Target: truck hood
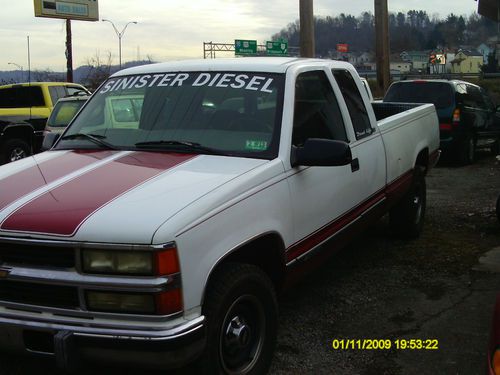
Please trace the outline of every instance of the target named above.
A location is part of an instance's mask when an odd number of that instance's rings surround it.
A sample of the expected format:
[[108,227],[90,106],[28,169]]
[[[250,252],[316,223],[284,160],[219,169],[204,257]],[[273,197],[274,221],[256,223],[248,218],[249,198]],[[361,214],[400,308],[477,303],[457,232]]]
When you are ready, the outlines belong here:
[[157,228],[189,205],[234,179],[268,162],[264,160],[232,157],[170,153],[122,151],[50,151],[17,162],[8,164],[0,168],[0,236],[15,236],[45,238],[70,238],[76,241],[85,241],[127,243],[150,243]]

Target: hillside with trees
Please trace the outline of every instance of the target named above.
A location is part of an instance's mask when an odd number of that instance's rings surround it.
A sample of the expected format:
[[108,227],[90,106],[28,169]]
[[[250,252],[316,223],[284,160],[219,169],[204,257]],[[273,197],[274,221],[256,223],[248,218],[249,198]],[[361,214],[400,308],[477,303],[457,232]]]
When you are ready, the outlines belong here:
[[[391,51],[396,53],[406,50],[428,50],[438,48],[454,49],[463,46],[478,46],[497,34],[497,27],[496,23],[475,13],[467,17],[450,14],[445,19],[440,19],[436,16],[429,16],[426,11],[416,10],[411,10],[406,13],[391,13],[389,17],[389,26]],[[343,13],[337,16],[315,17],[315,29],[316,51],[317,55],[324,57],[328,56],[330,51],[335,50],[337,43],[348,43],[351,51],[374,51],[375,45],[375,38],[374,15],[368,11],[357,17]],[[271,37],[275,40],[282,38],[288,40],[290,46],[298,46],[300,26],[298,19]]]

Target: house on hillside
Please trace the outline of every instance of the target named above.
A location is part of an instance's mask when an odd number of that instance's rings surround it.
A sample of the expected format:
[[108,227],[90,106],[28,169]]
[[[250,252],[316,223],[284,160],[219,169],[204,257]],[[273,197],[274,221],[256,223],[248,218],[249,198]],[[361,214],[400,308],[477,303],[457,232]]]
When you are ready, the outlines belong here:
[[483,65],[483,55],[477,51],[465,50],[460,50],[455,54],[455,59],[451,61],[452,68],[451,73],[455,73],[464,74],[469,73],[476,74],[480,73],[481,66]]
[[403,51],[400,55],[401,59],[406,62],[411,62],[413,71],[425,72],[428,71],[429,63],[429,51]]
[[411,62],[402,60],[398,55],[394,56],[395,55],[391,55],[390,62],[390,70],[393,71],[398,71],[402,74],[404,74],[409,73],[412,69],[412,64]]

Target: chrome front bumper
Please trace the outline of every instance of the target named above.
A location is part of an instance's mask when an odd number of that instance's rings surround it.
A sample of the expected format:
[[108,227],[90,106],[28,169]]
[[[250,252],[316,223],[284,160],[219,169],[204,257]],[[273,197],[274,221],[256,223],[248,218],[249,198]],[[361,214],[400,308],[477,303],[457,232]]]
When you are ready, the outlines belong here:
[[22,352],[54,357],[59,367],[66,370],[73,370],[79,367],[79,362],[99,362],[107,365],[136,366],[141,368],[168,369],[180,367],[192,361],[201,354],[205,346],[205,318],[202,316],[193,320],[171,329],[160,331],[148,331],[96,328],[49,323],[44,322],[19,320],[11,318],[0,317],[0,349],[8,351]]

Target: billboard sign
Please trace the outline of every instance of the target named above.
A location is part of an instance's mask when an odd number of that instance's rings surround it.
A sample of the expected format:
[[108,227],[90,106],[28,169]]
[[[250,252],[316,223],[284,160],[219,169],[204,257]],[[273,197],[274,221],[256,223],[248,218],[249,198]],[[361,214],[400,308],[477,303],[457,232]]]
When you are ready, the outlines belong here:
[[99,21],[98,4],[98,0],[66,0],[62,1],[54,0],[34,0],[34,5],[35,17],[59,18],[64,19],[68,19],[92,21]]
[[343,53],[347,53],[349,51],[348,44],[342,43],[341,44],[337,44],[337,51]]

